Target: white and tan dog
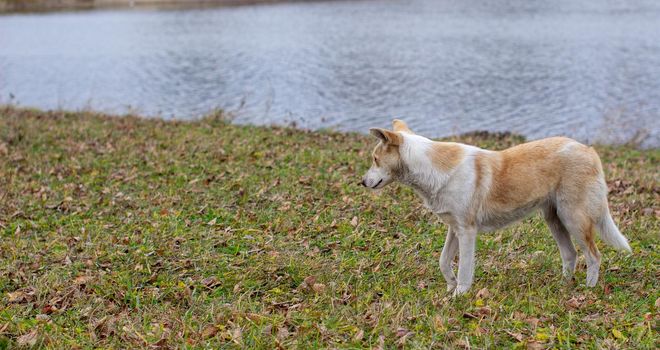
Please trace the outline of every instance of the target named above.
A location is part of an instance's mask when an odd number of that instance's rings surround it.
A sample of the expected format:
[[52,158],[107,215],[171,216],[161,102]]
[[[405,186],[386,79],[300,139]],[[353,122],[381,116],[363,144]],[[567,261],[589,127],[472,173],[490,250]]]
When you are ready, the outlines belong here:
[[[501,228],[524,217],[535,209],[541,209],[552,234],[558,244],[563,264],[563,275],[571,280],[576,264],[576,251],[570,237],[578,242],[586,258],[587,268],[586,284],[591,287],[596,285],[599,273],[600,254],[594,240],[594,230],[599,231],[602,239],[615,248],[631,252],[630,246],[615,224],[608,209],[607,188],[600,160],[594,149],[568,138],[554,137],[526,143],[501,151],[490,151],[459,143],[433,141],[413,133],[402,120],[393,120],[393,131],[376,128],[370,129],[371,134],[381,140],[373,152],[373,163],[361,182],[366,188],[379,189],[395,181],[411,186],[422,198],[426,206],[449,226],[445,243],[440,259],[440,269],[448,285],[447,289],[457,296],[468,291],[472,283],[475,266],[475,247],[477,233]],[[457,280],[450,264],[458,252],[459,258]]]

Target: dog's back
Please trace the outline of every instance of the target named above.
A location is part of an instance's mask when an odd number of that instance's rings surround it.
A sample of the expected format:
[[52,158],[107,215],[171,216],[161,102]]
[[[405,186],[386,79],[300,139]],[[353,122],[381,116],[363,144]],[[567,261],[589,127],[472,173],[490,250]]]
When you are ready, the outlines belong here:
[[[486,217],[506,217],[525,208],[531,208],[548,203],[553,203],[559,198],[568,196],[573,197],[570,191],[589,187],[600,188],[604,186],[602,171],[599,158],[592,149],[568,138],[556,137],[531,142],[512,147],[503,151],[495,152],[486,151],[475,154],[476,191],[482,194],[482,210]],[[577,198],[570,198],[573,203]]]

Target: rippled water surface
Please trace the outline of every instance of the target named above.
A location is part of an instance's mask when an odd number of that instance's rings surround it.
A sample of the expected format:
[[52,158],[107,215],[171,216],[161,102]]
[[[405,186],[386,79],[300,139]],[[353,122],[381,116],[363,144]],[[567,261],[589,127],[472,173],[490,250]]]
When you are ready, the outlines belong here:
[[0,16],[0,102],[47,108],[92,108],[114,113],[130,111],[168,118],[195,118],[218,107],[237,112],[237,122],[264,124],[295,124],[301,127],[364,131],[370,126],[386,126],[393,117],[404,117],[417,132],[435,137],[478,129],[509,130],[535,138],[562,133],[589,142],[621,143],[636,137],[646,146],[660,147],[660,1],[613,1],[609,0],[559,1],[386,1],[382,0],[299,3],[210,9],[168,10],[123,10]]

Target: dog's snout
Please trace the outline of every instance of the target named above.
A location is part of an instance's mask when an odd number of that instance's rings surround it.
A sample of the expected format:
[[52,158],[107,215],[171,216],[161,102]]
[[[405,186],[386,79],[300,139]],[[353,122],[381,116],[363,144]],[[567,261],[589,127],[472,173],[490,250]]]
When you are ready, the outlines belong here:
[[365,181],[364,177],[360,183],[360,185],[364,186],[365,188],[366,186],[366,179]]

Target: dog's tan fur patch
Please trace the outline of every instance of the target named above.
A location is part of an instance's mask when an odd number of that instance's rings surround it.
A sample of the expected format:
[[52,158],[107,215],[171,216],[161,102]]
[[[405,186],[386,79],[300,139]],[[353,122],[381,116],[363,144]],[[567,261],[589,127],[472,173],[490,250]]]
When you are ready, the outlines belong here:
[[457,144],[445,142],[434,142],[428,152],[428,155],[433,165],[440,170],[444,172],[449,172],[459,164],[463,159],[465,153],[462,147]]
[[376,165],[380,167],[385,167],[394,170],[400,166],[400,160],[399,147],[395,145],[388,144],[381,142],[376,146],[373,152],[373,160]]
[[563,138],[553,138],[540,141],[536,141],[519,145],[496,153],[491,157],[483,157],[492,172],[492,181],[491,188],[487,195],[487,199],[496,209],[507,210],[540,200],[557,187],[564,172],[565,161],[556,151],[571,140]]

